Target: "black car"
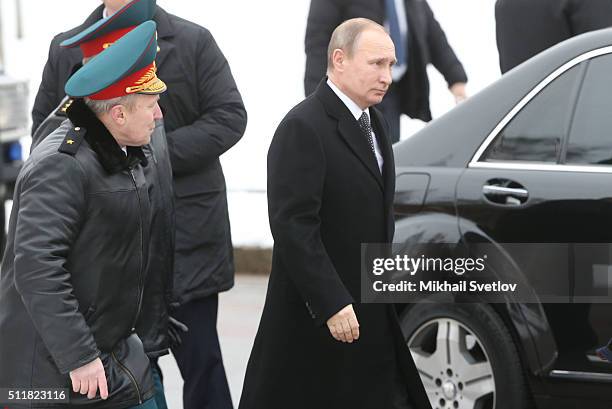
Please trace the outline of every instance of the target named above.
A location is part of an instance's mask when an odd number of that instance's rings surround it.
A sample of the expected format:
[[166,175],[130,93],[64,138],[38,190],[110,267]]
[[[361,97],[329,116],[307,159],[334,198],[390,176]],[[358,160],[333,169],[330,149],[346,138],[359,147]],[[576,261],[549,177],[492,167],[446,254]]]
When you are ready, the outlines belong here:
[[596,269],[612,287],[612,205],[612,29],[585,34],[555,46],[507,73],[501,79],[394,147],[396,166],[396,244],[417,239],[421,242],[460,243],[469,246],[473,243],[567,243],[567,260],[554,259],[534,245],[531,257],[543,268],[542,279],[568,293],[569,303],[419,303],[407,306],[400,312],[401,324],[433,408],[505,409],[540,408],[612,408],[612,364],[599,358],[594,351],[612,338],[612,304],[585,301],[578,296],[583,286],[588,286]]

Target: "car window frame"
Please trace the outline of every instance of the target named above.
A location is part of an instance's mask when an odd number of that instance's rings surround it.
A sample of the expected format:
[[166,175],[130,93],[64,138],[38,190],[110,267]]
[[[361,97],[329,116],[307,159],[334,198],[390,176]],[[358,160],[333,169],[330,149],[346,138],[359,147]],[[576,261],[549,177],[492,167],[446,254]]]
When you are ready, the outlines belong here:
[[[607,46],[586,52],[576,57],[559,67],[541,81],[526,94],[498,123],[481,144],[472,157],[467,168],[500,169],[531,170],[576,172],[601,173],[612,173],[612,165],[585,165],[575,164],[569,165],[562,163],[546,163],[511,161],[505,161],[485,162],[484,156],[487,150],[504,129],[528,103],[532,100],[546,87],[562,75],[579,64],[587,62],[594,58],[608,54],[612,54],[612,46]],[[563,162],[569,136],[569,131],[563,141],[561,157],[560,161]],[[581,75],[585,75],[587,63],[582,69]],[[581,86],[576,89],[581,90]]]
[[[586,77],[591,71],[593,64],[597,64],[597,59],[603,57],[608,56],[608,58],[612,57],[612,53],[608,53],[593,57],[581,63],[583,65],[582,70],[582,78],[579,93],[574,105],[574,111],[571,118],[572,125],[571,128],[566,136],[566,140],[563,146],[561,160],[561,164],[568,164],[567,156],[572,140],[577,140],[571,136],[575,136],[575,131],[574,127],[576,119],[579,118],[578,111],[584,101],[582,99],[583,95],[588,98],[591,95],[585,94]],[[588,163],[570,162],[572,166],[575,165],[579,166],[606,167],[612,167],[612,163]]]

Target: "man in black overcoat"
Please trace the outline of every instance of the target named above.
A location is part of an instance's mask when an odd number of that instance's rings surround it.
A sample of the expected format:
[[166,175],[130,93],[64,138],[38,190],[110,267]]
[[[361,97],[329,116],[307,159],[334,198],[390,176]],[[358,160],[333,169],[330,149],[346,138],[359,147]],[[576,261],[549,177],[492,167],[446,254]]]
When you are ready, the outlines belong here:
[[381,26],[367,19],[353,19],[342,24],[335,30],[330,43],[328,78],[323,80],[313,94],[289,112],[277,129],[268,153],[268,197],[270,225],[274,240],[273,263],[264,310],[247,368],[240,409],[304,409],[321,408],[382,409],[431,408],[409,351],[403,339],[392,304],[360,304],[360,243],[391,242],[394,231],[392,208],[395,175],[393,156],[384,118],[371,106],[380,102],[391,82],[391,67],[396,60],[392,41]]
[[[339,24],[348,19],[358,17],[368,18],[382,25],[393,16],[397,16],[397,20],[404,28],[405,32],[400,35],[406,57],[404,70],[395,69],[394,82],[380,107],[389,124],[391,141],[396,143],[399,139],[401,113],[413,118],[429,122],[432,118],[429,102],[429,82],[427,74],[427,66],[430,62],[443,75],[454,98],[458,102],[466,98],[465,88],[467,77],[465,70],[449,44],[445,34],[426,0],[311,0],[305,38],[306,65],[304,83],[306,95],[310,95],[325,75],[327,64],[326,57],[327,47],[332,32]],[[394,7],[395,14],[389,10],[390,6]]]
[[506,72],[535,55],[548,48],[573,36],[587,32],[612,26],[612,0],[497,0],[495,7],[497,46],[499,52],[500,68],[502,73]]

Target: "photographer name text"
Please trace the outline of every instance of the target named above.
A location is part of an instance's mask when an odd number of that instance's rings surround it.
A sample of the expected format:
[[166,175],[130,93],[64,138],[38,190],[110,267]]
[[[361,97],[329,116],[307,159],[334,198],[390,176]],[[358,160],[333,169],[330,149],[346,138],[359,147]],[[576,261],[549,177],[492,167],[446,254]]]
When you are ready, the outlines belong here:
[[488,283],[481,283],[477,281],[463,281],[459,282],[437,281],[424,281],[418,282],[402,281],[395,283],[385,283],[382,281],[374,281],[373,286],[374,292],[466,292],[515,292],[518,284],[510,284],[499,281]]

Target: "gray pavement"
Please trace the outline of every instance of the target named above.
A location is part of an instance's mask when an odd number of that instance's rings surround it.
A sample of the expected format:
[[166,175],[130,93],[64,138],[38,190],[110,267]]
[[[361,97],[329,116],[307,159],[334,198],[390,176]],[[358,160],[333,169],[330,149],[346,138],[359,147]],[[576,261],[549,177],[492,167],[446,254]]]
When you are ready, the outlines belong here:
[[[236,286],[230,291],[220,294],[219,303],[218,329],[222,352],[233,401],[236,408],[238,405],[247,363],[261,315],[265,298],[268,278],[263,276],[240,274],[236,276]],[[169,409],[182,409],[182,379],[174,359],[171,355],[160,358],[160,364],[164,377],[164,386]]]

